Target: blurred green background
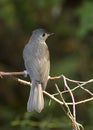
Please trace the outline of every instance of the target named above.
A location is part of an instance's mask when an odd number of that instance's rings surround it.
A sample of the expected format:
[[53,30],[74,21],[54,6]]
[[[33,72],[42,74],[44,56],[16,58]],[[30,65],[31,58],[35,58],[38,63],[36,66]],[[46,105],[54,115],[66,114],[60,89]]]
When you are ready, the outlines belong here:
[[[93,77],[93,0],[0,0],[0,71],[21,71],[25,69],[23,60],[22,56],[22,52],[25,45],[28,41],[31,35],[32,30],[39,28],[44,28],[51,32],[55,32],[55,35],[51,37],[46,41],[48,45],[50,51],[51,59],[51,76],[64,74],[67,77],[77,80],[87,80]],[[72,129],[70,121],[64,113],[61,107],[53,101],[49,107],[49,98],[45,96],[45,107],[43,111],[39,114],[35,112],[28,113],[26,110],[26,104],[28,99],[29,93],[29,87],[22,85],[15,81],[7,77],[0,79],[0,130],[37,130],[35,129],[42,130],[67,130]],[[77,121],[81,123],[85,126],[85,130],[93,130],[93,102],[88,103],[77,106]],[[57,82],[58,86],[59,86],[61,91],[62,91],[64,87],[62,82],[60,79],[59,81],[49,81],[47,88],[48,92],[52,93],[56,92],[54,84]],[[90,97],[82,91],[78,91],[75,95],[76,99],[81,100]],[[93,92],[93,87],[92,84],[87,86]],[[20,78],[24,79],[29,81],[29,78],[25,79],[22,75]]]

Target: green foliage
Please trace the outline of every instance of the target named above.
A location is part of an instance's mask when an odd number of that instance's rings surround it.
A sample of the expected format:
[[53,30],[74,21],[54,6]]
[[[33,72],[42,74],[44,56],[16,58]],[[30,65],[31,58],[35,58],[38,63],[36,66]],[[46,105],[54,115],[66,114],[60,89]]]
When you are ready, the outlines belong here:
[[63,75],[61,74],[67,75],[68,78],[69,76],[72,77],[73,77],[75,72],[78,68],[79,63],[78,65],[79,62],[78,61],[78,57],[76,56],[71,57],[73,56],[69,57],[68,57],[64,59],[59,59],[61,60],[53,63],[52,62],[51,70],[51,74],[54,75]]
[[15,25],[16,21],[16,16],[15,7],[13,3],[9,0],[1,0],[0,3],[0,19],[4,21],[7,26],[12,27]]
[[[12,126],[16,126],[21,127],[19,128],[23,130],[27,129],[29,130],[31,129],[35,130],[36,129],[46,130],[55,129],[60,129],[64,128],[62,129],[66,130],[71,127],[71,122],[69,122],[69,120],[63,115],[64,116],[60,116],[57,118],[52,114],[48,113],[49,112],[48,111],[43,111],[43,113],[39,114],[34,112],[30,113],[26,112],[25,114],[24,112],[23,118],[22,116],[20,120],[20,117],[18,117],[13,121],[11,123]],[[46,113],[44,112],[48,112],[47,113]],[[59,111],[59,108],[58,109]]]
[[83,4],[77,9],[77,13],[79,17],[80,21],[80,22],[77,34],[81,37],[84,37],[89,31],[93,30],[93,1],[87,1],[83,2]]

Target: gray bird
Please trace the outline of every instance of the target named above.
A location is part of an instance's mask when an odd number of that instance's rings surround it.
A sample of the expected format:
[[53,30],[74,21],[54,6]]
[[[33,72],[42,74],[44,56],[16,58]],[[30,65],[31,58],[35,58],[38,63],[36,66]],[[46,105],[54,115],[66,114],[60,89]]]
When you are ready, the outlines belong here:
[[32,35],[28,43],[25,47],[23,51],[23,57],[25,64],[26,70],[28,71],[30,78],[32,82],[32,87],[31,85],[30,93],[27,105],[27,109],[29,112],[33,110],[36,110],[37,112],[41,112],[41,110],[42,110],[44,106],[43,91],[44,90],[45,90],[47,84],[50,68],[50,62],[49,51],[47,46],[45,42],[48,37],[49,36],[53,33],[48,33],[43,29],[37,29],[32,32]]

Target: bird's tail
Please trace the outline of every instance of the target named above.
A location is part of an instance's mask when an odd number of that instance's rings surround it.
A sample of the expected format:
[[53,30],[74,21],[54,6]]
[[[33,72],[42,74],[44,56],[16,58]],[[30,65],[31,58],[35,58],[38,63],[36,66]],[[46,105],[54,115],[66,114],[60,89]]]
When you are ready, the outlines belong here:
[[37,82],[32,82],[32,86],[30,90],[30,93],[27,105],[27,109],[30,113],[32,110],[35,110],[40,113],[44,106],[43,92],[41,84]]

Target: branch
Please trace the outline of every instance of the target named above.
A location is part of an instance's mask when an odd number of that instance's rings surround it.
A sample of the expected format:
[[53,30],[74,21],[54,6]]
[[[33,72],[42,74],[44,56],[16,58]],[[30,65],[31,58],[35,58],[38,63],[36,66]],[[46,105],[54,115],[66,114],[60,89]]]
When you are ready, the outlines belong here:
[[[52,94],[47,93],[49,92],[44,91],[42,92],[46,95],[51,99],[53,100],[62,106],[63,109],[66,114],[72,122],[73,130],[80,130],[81,127],[82,129],[83,130],[84,130],[83,126],[81,124],[77,123],[76,118],[76,107],[75,109],[76,105],[77,105],[88,102],[93,100],[93,93],[87,89],[83,87],[87,84],[90,83],[92,83],[93,81],[93,79],[86,81],[79,81],[73,80],[68,78],[63,75],[58,76],[50,77],[49,78],[48,80],[54,80],[63,79],[64,85],[67,90],[65,90],[61,92],[58,87],[57,84],[55,84],[57,92],[58,93]],[[17,76],[24,76],[26,77],[28,73],[26,72],[28,71],[22,71],[20,72],[0,72],[0,77],[2,78],[6,76],[12,78],[12,79],[17,81],[22,84],[29,86],[31,86],[31,82],[26,81],[19,78],[14,77]],[[84,92],[89,94],[91,96],[87,99],[86,99],[76,102],[74,97],[73,92],[79,88],[82,89]],[[71,96],[72,102],[69,102],[65,101],[64,97],[63,99],[63,94],[64,94],[67,93]],[[77,86],[72,89],[70,89],[69,85],[68,87],[68,82],[70,82],[76,84],[76,85]],[[69,105],[72,105],[73,109],[73,113],[71,113],[71,111],[69,107]],[[60,100],[54,96],[56,96],[59,95],[61,99],[62,100]]]
[[3,78],[3,76],[15,76],[24,75],[26,73],[23,71],[19,72],[0,72],[0,77]]
[[[79,127],[78,126],[76,122],[76,114],[75,101],[73,94],[71,90],[67,84],[67,82],[65,76],[61,76],[63,77],[64,84],[68,91],[71,97],[73,105],[73,116],[70,111],[70,115],[72,121],[73,127],[73,129],[78,130]],[[69,112],[70,110],[68,106],[67,107]]]
[[[19,78],[13,77],[16,76],[20,76],[18,75],[23,76],[25,75],[25,71],[17,72],[2,72],[1,70],[0,75],[1,79],[2,78],[6,76],[8,76],[14,80],[17,81],[22,84],[29,86],[31,86],[31,82],[26,81]],[[70,89],[72,92],[79,88],[79,87],[83,87],[85,85],[89,83],[92,83],[93,81],[93,79],[91,79],[87,81],[80,81],[72,80],[68,78],[63,75],[59,76],[49,77],[49,80],[53,80],[62,79],[64,76],[66,80],[70,82],[77,83],[83,83],[79,85],[72,89]],[[53,100],[60,104],[61,105],[63,105],[63,102],[56,98],[54,97],[57,95],[59,95],[59,93],[51,94],[47,93],[49,92],[43,91],[43,93]],[[77,105],[88,102],[93,100],[93,97],[90,97],[90,98],[76,102],[75,101],[75,105]],[[73,103],[71,102],[66,102],[67,105],[73,105]],[[68,91],[69,90],[65,90],[60,93],[64,94],[62,93],[67,93]]]

